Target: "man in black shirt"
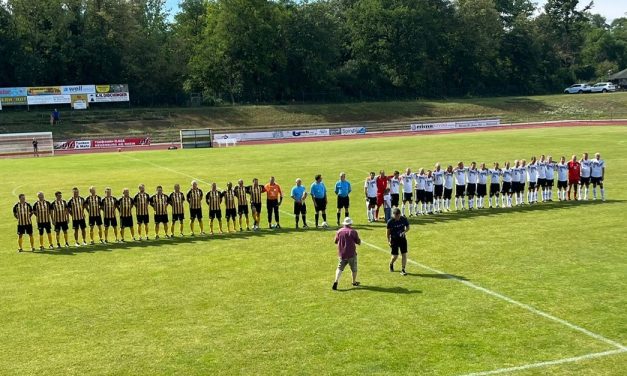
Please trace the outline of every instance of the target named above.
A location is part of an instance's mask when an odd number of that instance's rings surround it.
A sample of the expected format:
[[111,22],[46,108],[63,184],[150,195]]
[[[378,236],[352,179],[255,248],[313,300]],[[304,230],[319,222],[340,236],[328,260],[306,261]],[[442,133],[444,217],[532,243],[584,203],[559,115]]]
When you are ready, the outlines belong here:
[[407,218],[401,215],[401,211],[398,207],[393,209],[392,217],[387,224],[387,233],[388,243],[391,248],[391,260],[389,266],[390,271],[394,272],[394,262],[398,259],[399,249],[402,256],[402,266],[401,275],[405,276],[407,274],[405,270],[407,261],[407,248],[408,250],[406,235],[410,227]]

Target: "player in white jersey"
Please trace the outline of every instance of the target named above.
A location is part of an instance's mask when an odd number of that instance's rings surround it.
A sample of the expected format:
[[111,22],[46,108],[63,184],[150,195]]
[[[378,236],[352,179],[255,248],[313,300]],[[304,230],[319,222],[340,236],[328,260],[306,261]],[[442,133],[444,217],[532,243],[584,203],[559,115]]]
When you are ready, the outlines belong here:
[[552,202],[552,197],[554,182],[554,175],[557,168],[557,164],[553,162],[552,156],[549,155],[547,160],[544,165],[544,170],[545,174],[543,194],[543,201]]
[[582,158],[580,162],[581,167],[580,170],[580,182],[578,188],[579,189],[578,196],[581,200],[588,200],[588,194],[590,182],[591,172],[591,165],[592,161],[589,158],[588,153],[583,153]]
[[[546,177],[546,171],[547,165],[546,156],[543,154],[537,162],[537,191],[541,192],[541,196],[540,198],[541,202],[548,201],[545,199]],[[537,202],[537,196],[536,199]]]
[[519,169],[519,174],[520,180],[519,191],[520,205],[524,205],[525,203],[524,199],[525,193],[525,189],[527,181],[526,169],[527,163],[525,159],[524,158],[521,162]]
[[455,196],[455,206],[456,210],[465,210],[464,201],[465,194],[466,190],[466,175],[469,168],[465,168],[463,162],[459,162],[457,166],[454,171],[455,183],[456,187]]
[[403,217],[407,215],[405,209],[407,205],[407,207],[410,213],[410,216],[414,214],[412,212],[413,190],[414,174],[412,174],[411,169],[407,168],[404,174],[400,177],[403,185],[403,200],[401,208],[402,213]]
[[443,202],[444,180],[444,172],[441,168],[440,163],[436,163],[435,168],[432,174],[434,182],[434,211],[441,213],[443,208]]
[[478,178],[478,171],[476,167],[477,166],[476,162],[472,161],[470,167],[467,171],[467,179],[466,194],[468,198],[468,206],[469,210],[474,210],[474,198],[476,194]]
[[604,188],[603,184],[605,171],[605,162],[601,158],[600,153],[596,153],[595,156],[591,163],[591,180],[593,187],[593,199],[596,200],[597,196],[597,192],[596,190],[597,184],[600,188],[601,198],[604,202],[605,200]]
[[367,215],[369,223],[376,221],[375,214],[377,203],[377,185],[374,171],[370,173],[369,177],[365,180],[364,187],[364,192],[366,197],[367,205]]
[[510,166],[510,162],[508,161],[504,163],[504,168],[502,171],[502,191],[501,189],[502,197],[502,207],[512,207],[512,202],[513,186],[514,170]]
[[537,202],[537,192],[538,188],[537,184],[538,180],[538,169],[536,157],[532,156],[529,164],[526,168],[527,179],[529,183],[528,187],[527,196],[527,201],[530,205]]
[[494,200],[494,206],[498,208],[499,206],[499,196],[501,188],[500,181],[500,177],[502,174],[502,170],[501,170],[498,162],[495,162],[493,168],[493,169],[488,170],[488,172],[490,179],[489,205],[491,209],[493,206],[493,198]]
[[565,201],[567,193],[568,186],[569,168],[566,162],[565,156],[562,156],[559,162],[556,167],[558,175],[557,187],[558,189],[558,197],[559,201]]
[[443,201],[443,205],[445,210],[450,211],[450,202],[452,198],[453,184],[454,178],[454,174],[452,165],[449,165],[446,170],[444,174],[444,182]]
[[520,175],[520,160],[515,160],[513,165],[511,169],[512,173],[511,190],[514,198],[513,202],[516,206],[520,205],[519,200],[520,184],[521,186],[520,180],[521,176]]
[[389,184],[391,200],[391,208],[399,207],[400,199],[400,192],[401,180],[399,171],[394,171],[393,176],[389,180]]
[[477,194],[477,208],[482,209],[484,206],[484,199],[487,193],[487,183],[489,171],[486,167],[485,163],[481,163],[480,167],[478,171]]
[[417,215],[422,215],[426,214],[424,209],[426,206],[425,198],[425,194],[426,176],[424,168],[420,168],[419,172],[415,174],[415,178],[416,184],[415,188],[416,194],[415,198],[414,213]]

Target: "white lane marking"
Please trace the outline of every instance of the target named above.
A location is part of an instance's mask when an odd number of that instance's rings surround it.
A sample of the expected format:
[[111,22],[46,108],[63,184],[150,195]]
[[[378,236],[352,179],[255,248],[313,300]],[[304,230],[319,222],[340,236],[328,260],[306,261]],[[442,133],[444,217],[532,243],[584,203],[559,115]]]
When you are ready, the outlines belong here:
[[212,184],[204,180],[188,174],[161,165],[148,161],[123,154],[120,154],[120,155],[132,160],[133,160],[154,166],[168,171],[174,173],[191,178],[199,182],[205,184],[210,185]]
[[477,372],[465,374],[460,376],[483,376],[514,372],[532,369],[577,362],[579,361],[597,358],[625,353],[627,350],[617,349],[608,351],[587,354],[579,356],[535,363],[526,364],[524,365],[504,368],[487,371]]
[[25,185],[20,185],[16,187],[12,190],[12,195],[16,197],[18,196],[16,192],[19,189]]
[[[627,347],[615,341],[593,332],[574,324],[545,312],[539,310],[529,305],[515,300],[497,292],[488,289],[436,269],[410,259],[408,259],[408,262],[428,271],[445,276],[446,278],[454,280],[471,288],[492,296],[522,308],[537,315],[561,324],[574,330],[582,333],[597,340],[613,346],[623,351],[627,351]],[[390,252],[376,245],[363,241],[363,244],[367,245],[372,248],[388,254]]]

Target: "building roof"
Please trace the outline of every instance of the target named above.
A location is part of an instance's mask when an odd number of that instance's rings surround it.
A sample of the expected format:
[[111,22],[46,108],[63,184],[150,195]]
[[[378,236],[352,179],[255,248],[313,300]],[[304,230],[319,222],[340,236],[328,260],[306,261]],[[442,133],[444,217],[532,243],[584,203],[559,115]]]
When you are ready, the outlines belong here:
[[625,69],[612,75],[610,75],[609,79],[612,80],[627,79],[627,69]]

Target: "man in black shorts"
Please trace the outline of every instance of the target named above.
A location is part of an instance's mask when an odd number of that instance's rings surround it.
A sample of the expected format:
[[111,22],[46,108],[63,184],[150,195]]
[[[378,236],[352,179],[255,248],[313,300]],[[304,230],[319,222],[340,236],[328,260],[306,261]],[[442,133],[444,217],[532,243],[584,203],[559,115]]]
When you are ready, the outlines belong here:
[[319,174],[315,176],[315,181],[311,184],[310,188],[310,192],[314,204],[315,214],[315,222],[316,228],[318,227],[320,212],[322,215],[322,228],[327,228],[328,227],[326,215],[327,197],[326,187],[322,181],[322,176]]
[[119,242],[118,235],[118,226],[116,213],[117,209],[117,204],[118,200],[112,195],[112,189],[109,187],[105,187],[105,197],[102,198],[102,209],[104,220],[104,229],[105,243],[108,243],[109,228],[113,228],[116,243]]
[[31,247],[31,251],[35,252],[33,234],[33,230],[31,218],[33,214],[32,207],[29,203],[26,202],[24,193],[18,196],[19,200],[13,208],[13,216],[17,219],[18,223],[17,227],[18,243],[18,252],[22,252],[23,235],[27,234],[29,237]]
[[69,218],[68,205],[66,201],[62,199],[62,193],[58,190],[55,194],[55,201],[51,202],[52,219],[54,223],[57,244],[57,248],[61,248],[60,235],[62,231],[63,234],[65,247],[69,247],[68,238],[68,224]]
[[215,219],[218,219],[219,229],[220,233],[223,233],[222,225],[222,221],[221,202],[223,195],[217,188],[217,184],[214,182],[212,185],[211,190],[208,191],[205,198],[207,204],[209,208],[210,228],[210,234],[213,235],[213,224]]
[[406,271],[407,255],[408,248],[406,234],[409,230],[409,223],[406,217],[401,216],[401,210],[398,208],[393,208],[392,217],[387,225],[387,235],[388,243],[391,248],[391,258],[389,266],[390,272],[394,272],[394,263],[397,259],[400,250],[402,257],[402,266],[401,275],[407,275]]
[[101,197],[96,194],[95,187],[92,186],[89,188],[90,194],[85,200],[85,205],[87,209],[89,216],[89,221],[91,245],[95,244],[94,233],[94,226],[98,226],[99,239],[101,243],[104,243],[103,236],[103,231],[102,226],[103,224],[101,212],[102,206]]
[[239,225],[240,231],[243,231],[243,217],[245,217],[246,223],[246,230],[250,231],[248,204],[248,198],[247,196],[250,192],[247,187],[245,187],[242,179],[238,179],[238,185],[233,189],[234,193],[237,198],[238,202],[238,207]]
[[168,196],[168,201],[172,209],[172,220],[170,232],[171,237],[174,237],[174,231],[176,222],[179,222],[179,226],[180,236],[184,236],[184,217],[185,219],[184,211],[184,207],[185,195],[181,192],[179,184],[174,184],[174,191]]
[[79,195],[79,190],[76,186],[72,190],[73,194],[72,198],[68,202],[68,209],[72,218],[72,226],[74,230],[75,246],[78,247],[80,246],[79,241],[79,228],[81,233],[83,242],[82,243],[83,247],[87,245],[86,240],[86,232],[85,213],[84,215],[85,207],[85,199]]
[[49,248],[54,249],[51,231],[52,230],[51,221],[51,203],[45,200],[43,192],[38,192],[38,201],[34,203],[32,209],[35,216],[37,220],[37,226],[39,234],[40,250],[44,250],[44,232],[46,232],[48,240]]
[[124,236],[125,228],[129,228],[131,235],[133,240],[136,240],[135,235],[133,219],[132,214],[132,210],[134,206],[134,199],[130,196],[130,192],[129,188],[123,188],[123,196],[118,200],[117,205],[120,216],[121,238],[121,242],[125,242]]
[[237,221],[236,219],[237,217],[236,200],[231,181],[230,183],[228,181],[226,190],[222,192],[222,196],[224,200],[225,206],[225,215],[227,227],[228,232],[231,232],[230,226],[231,220],[233,225],[233,232],[237,231],[236,225]]
[[352,189],[350,182],[346,180],[346,175],[343,171],[340,174],[340,180],[336,182],[335,188],[335,192],[337,196],[337,225],[339,228],[340,224],[341,210],[344,209],[345,217],[349,217],[349,210],[350,202],[349,195]]
[[163,189],[160,185],[156,187],[156,193],[150,199],[150,204],[153,208],[154,212],[155,230],[155,239],[159,239],[160,224],[163,224],[165,236],[167,238],[169,237],[168,230],[168,224],[169,220],[168,215],[168,209],[169,200],[168,196],[163,193]]

